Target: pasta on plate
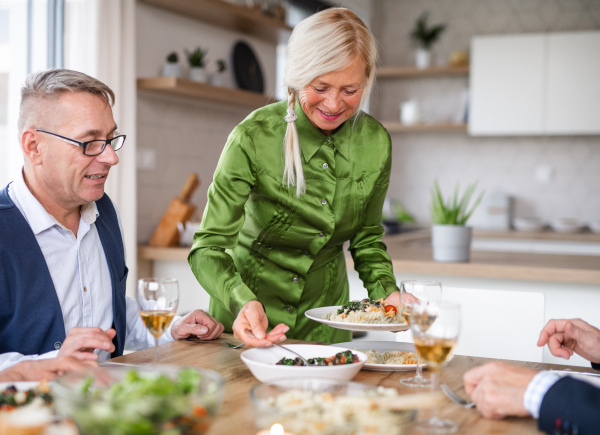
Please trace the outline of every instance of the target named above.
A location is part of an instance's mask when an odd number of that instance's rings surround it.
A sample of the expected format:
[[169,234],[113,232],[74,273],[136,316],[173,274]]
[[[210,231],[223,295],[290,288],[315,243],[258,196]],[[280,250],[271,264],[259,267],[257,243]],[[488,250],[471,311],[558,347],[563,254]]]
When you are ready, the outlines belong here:
[[373,349],[364,349],[360,350],[368,356],[366,363],[369,364],[392,364],[394,365],[417,364],[417,357],[414,352],[404,351],[388,351],[380,352]]
[[364,299],[360,301],[351,301],[345,304],[335,312],[328,313],[323,316],[324,320],[339,322],[370,324],[402,324],[406,323],[404,316],[400,313],[394,305],[387,304],[381,299],[374,301],[368,299]]

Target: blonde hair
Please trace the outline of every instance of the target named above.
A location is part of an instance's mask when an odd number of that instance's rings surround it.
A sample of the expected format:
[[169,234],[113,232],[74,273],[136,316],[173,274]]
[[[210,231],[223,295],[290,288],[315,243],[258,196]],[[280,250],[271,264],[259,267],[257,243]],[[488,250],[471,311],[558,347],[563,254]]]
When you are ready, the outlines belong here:
[[331,72],[344,69],[358,58],[364,63],[367,81],[360,102],[361,108],[368,96],[373,84],[377,54],[375,38],[361,19],[351,10],[344,8],[329,8],[304,19],[294,29],[288,43],[288,58],[284,83],[287,88],[288,115],[284,118],[287,122],[287,128],[284,140],[284,165],[283,185],[288,187],[296,185],[296,197],[304,193],[306,189],[302,166],[299,140],[295,120],[294,108],[298,92],[312,82],[315,78]]
[[77,71],[64,69],[49,69],[44,71],[31,73],[26,78],[25,83],[21,89],[21,101],[19,114],[18,127],[20,133],[26,128],[31,127],[31,122],[36,122],[36,117],[43,108],[40,102],[44,100],[54,100],[60,97],[64,92],[86,92],[99,97],[105,101],[108,105],[112,106],[115,101],[115,96],[113,91],[104,83],[88,75]]

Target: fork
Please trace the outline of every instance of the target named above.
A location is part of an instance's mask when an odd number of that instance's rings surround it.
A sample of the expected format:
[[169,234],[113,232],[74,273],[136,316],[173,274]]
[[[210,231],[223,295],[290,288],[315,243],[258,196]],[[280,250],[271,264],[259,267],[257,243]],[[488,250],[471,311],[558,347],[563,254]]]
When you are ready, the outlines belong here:
[[236,349],[240,348],[244,346],[244,343],[240,343],[236,345],[234,344],[229,343],[223,340],[219,340],[223,343],[229,348],[232,349]]
[[457,404],[458,404],[466,408],[471,408],[475,406],[475,402],[470,402],[464,399],[457,394],[446,384],[441,384],[440,386],[441,390],[445,393],[447,397]]

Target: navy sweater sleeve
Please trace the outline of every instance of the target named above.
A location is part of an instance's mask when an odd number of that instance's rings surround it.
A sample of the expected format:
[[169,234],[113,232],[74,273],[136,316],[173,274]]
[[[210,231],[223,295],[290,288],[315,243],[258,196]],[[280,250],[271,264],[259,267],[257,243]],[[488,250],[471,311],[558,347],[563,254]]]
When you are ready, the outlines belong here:
[[566,376],[556,382],[547,392],[542,401],[538,423],[539,429],[551,435],[555,427],[555,421],[560,418],[563,423],[568,422],[570,427],[577,426],[579,435],[587,435],[598,434],[600,429],[600,389],[589,383]]

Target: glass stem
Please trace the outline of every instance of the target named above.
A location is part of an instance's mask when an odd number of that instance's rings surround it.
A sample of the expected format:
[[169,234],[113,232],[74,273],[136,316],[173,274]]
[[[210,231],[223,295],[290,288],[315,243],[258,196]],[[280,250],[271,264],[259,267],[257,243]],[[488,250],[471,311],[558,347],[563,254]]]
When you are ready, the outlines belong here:
[[[431,377],[432,387],[432,391],[433,393],[437,392],[437,391],[439,387],[439,371],[437,370],[433,370],[432,373]],[[434,422],[438,420],[438,416],[439,410],[438,406],[434,406],[431,410],[430,417],[430,422]]]
[[417,381],[421,381],[423,379],[422,372],[422,367],[420,353],[419,355],[417,351],[417,364],[415,378]]
[[158,365],[159,361],[159,353],[158,338],[155,337],[155,364]]

